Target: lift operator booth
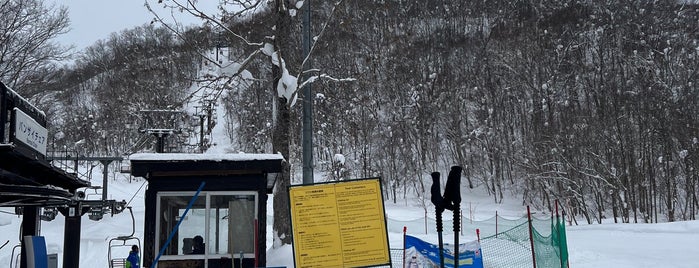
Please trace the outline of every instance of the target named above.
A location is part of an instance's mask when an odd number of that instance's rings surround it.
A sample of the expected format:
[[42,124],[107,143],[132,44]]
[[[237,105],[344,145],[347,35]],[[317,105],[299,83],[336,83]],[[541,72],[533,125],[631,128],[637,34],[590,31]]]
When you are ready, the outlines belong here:
[[[282,170],[283,156],[276,154],[188,154],[163,153],[159,154],[135,154],[130,156],[132,176],[144,177],[148,182],[145,199],[143,267],[150,267],[157,258],[157,268],[189,267],[220,268],[264,267],[266,263],[266,212],[267,195],[272,191],[276,177]],[[198,191],[203,182],[205,187]],[[191,208],[187,209],[193,200]]]

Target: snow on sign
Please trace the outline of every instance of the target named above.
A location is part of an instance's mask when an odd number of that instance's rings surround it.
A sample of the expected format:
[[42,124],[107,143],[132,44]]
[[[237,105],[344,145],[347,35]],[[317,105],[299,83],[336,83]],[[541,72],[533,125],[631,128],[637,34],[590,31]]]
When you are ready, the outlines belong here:
[[15,119],[14,126],[14,140],[24,144],[44,155],[46,154],[46,147],[48,132],[46,128],[42,126],[32,118],[17,108],[14,108]]
[[295,267],[303,268],[322,267],[360,267],[384,265],[390,264],[390,256],[383,201],[381,191],[380,178],[366,179],[308,185],[291,186],[289,190],[290,206],[293,235],[293,246]]

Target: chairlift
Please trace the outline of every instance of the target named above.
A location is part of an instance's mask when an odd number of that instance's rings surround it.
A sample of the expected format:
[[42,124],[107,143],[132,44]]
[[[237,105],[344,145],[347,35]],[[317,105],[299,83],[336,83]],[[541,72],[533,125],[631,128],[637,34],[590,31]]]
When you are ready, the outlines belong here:
[[43,207],[42,210],[42,214],[40,215],[40,219],[44,221],[51,221],[55,219],[58,213],[57,208],[53,207]]
[[[134,240],[138,246],[140,252],[142,250],[140,238],[134,236],[135,232],[135,219],[132,211],[132,207],[129,206],[128,208],[130,212],[132,220],[132,233],[127,236],[119,236],[115,238],[109,239],[108,250],[108,260],[110,268],[122,268],[126,267],[126,256],[114,257],[114,252],[120,249],[122,251],[126,248],[130,251],[131,247],[134,243],[128,243],[126,242]],[[140,263],[140,257],[139,260]]]
[[120,165],[120,167],[119,172],[125,174],[129,174],[131,173],[131,169],[130,165],[126,164],[122,165]]
[[[101,199],[102,195],[102,191],[98,192],[98,190],[102,190],[102,186],[90,186],[86,188],[84,200],[97,200]],[[98,198],[94,198],[90,196],[98,196]],[[91,192],[87,192],[87,190],[94,190]]]
[[88,218],[91,220],[96,221],[98,221],[102,219],[104,215],[104,208],[102,207],[90,207],[89,212]]
[[18,244],[13,247],[10,260],[10,266],[8,266],[12,268],[16,268],[20,267],[21,249],[21,244]]

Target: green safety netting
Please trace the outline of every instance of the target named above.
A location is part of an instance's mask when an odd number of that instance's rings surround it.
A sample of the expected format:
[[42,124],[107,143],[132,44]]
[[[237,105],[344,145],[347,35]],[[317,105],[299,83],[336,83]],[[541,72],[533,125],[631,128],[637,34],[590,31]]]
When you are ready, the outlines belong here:
[[483,253],[484,267],[534,267],[535,264],[537,268],[563,268],[568,267],[568,258],[567,245],[565,231],[565,223],[562,217],[553,217],[548,220],[536,219],[532,218],[531,231],[530,236],[530,225],[526,220],[522,223],[512,228],[497,234],[480,239]]
[[[516,219],[507,219],[497,215],[489,219],[481,221],[463,221],[461,230],[465,233],[475,234],[475,230],[479,229],[481,238],[480,242],[483,256],[484,267],[489,268],[509,267],[507,268],[528,267],[547,268],[563,268],[568,267],[568,257],[564,218],[556,216],[542,219],[532,217],[530,226],[527,216]],[[388,219],[388,229],[406,226],[413,233],[436,233],[435,221],[430,218],[422,218],[410,221],[399,221]],[[444,231],[452,230],[451,221],[444,220]]]

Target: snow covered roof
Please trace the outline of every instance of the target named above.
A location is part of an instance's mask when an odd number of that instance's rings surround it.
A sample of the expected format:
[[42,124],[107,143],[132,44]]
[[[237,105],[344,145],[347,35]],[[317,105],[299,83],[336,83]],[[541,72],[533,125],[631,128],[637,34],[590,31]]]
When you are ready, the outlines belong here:
[[[177,177],[183,178],[180,182],[197,177],[221,176],[226,177],[234,177],[246,174],[257,174],[258,178],[266,181],[267,192],[271,193],[278,173],[282,171],[282,167],[285,160],[281,154],[249,154],[245,153],[199,154],[173,153],[138,153],[130,156],[131,172],[133,176],[146,178],[151,183],[164,179],[171,183],[170,178]],[[246,185],[255,185],[245,182],[252,177],[245,180],[233,180]]]
[[243,161],[266,160],[285,160],[281,154],[250,154],[246,153],[228,154],[198,154],[176,153],[138,153],[129,156],[129,160],[144,161],[214,161],[218,162],[225,161]]
[[29,113],[34,114],[41,117],[38,121],[42,121],[45,125],[46,115],[43,111],[39,109],[26,99],[15,91],[1,82],[0,83],[0,89],[4,90],[5,94],[7,94],[7,98],[9,98],[15,102],[15,107],[21,107],[23,111]]

